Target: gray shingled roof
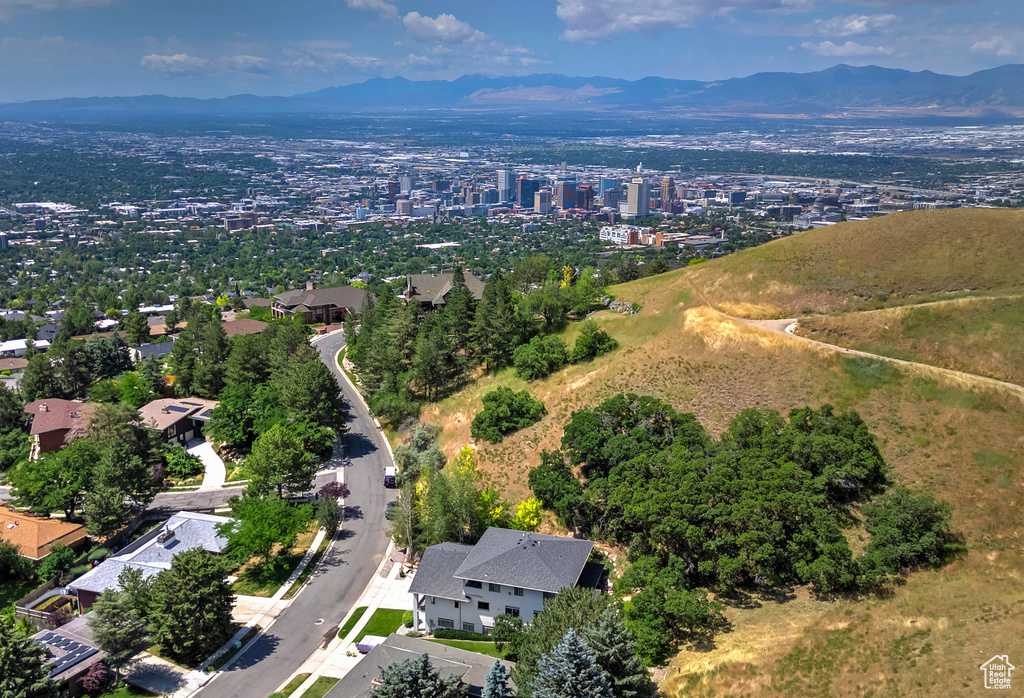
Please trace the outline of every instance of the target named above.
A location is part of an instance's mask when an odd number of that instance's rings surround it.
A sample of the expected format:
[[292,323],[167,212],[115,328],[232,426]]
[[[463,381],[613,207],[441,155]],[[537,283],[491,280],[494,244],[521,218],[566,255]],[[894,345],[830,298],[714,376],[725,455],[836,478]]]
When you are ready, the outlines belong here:
[[463,588],[464,584],[462,580],[456,578],[455,574],[472,550],[472,546],[453,543],[443,543],[426,548],[423,554],[410,587],[410,592],[460,601],[468,600]]
[[[443,305],[446,301],[446,296],[451,290],[453,286],[454,275],[451,271],[435,274],[412,274],[407,276],[407,291],[414,298],[424,303],[429,303],[435,305]],[[483,294],[484,284],[480,279],[471,274],[465,274],[466,287],[472,292],[475,299],[480,300]]]
[[[492,657],[446,646],[425,640],[393,634],[382,643],[376,646],[329,691],[325,698],[362,698],[372,695],[372,681],[379,677],[382,669],[399,662],[417,658],[424,654],[428,655],[431,664],[443,678],[458,676],[471,696],[482,696],[487,676],[495,661]],[[515,663],[502,661],[509,673]]]
[[464,580],[474,580],[553,593],[576,584],[587,561],[593,545],[591,541],[491,527],[487,530],[455,573],[455,577]]
[[[217,532],[216,525],[228,522],[228,518],[192,512],[179,512],[159,526],[148,532],[138,540],[69,584],[70,588],[101,593],[106,590],[118,588],[117,579],[121,571],[126,567],[141,569],[144,579],[153,576],[170,567],[173,556],[195,548],[202,548],[212,553],[221,553],[229,541]],[[170,530],[174,532],[174,541],[166,545],[158,542],[157,538],[163,533]]]

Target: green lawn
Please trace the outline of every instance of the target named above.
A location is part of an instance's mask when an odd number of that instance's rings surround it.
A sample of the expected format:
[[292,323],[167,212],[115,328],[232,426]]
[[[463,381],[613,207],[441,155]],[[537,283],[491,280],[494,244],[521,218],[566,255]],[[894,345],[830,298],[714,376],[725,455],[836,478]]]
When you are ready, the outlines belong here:
[[289,550],[280,552],[276,557],[276,563],[272,570],[261,569],[248,563],[237,573],[238,578],[232,586],[234,594],[264,597],[270,597],[282,586],[304,557],[319,529],[314,522],[308,530],[300,534]]
[[323,698],[327,693],[339,680],[338,678],[321,676],[317,679],[312,686],[303,693],[301,698]]
[[374,635],[386,637],[395,632],[402,624],[405,609],[385,609],[381,608],[374,612],[370,619],[359,634],[357,634],[355,641],[357,643],[367,635]]
[[37,579],[32,581],[11,581],[0,584],[0,611],[14,605],[18,601],[43,583]]
[[501,659],[505,658],[506,650],[499,651],[493,642],[485,641],[469,641],[438,639],[429,639],[429,641],[455,648],[485,655]]
[[368,607],[364,606],[355,609],[351,616],[339,631],[338,638],[343,639],[348,634],[366,611]]
[[309,678],[310,673],[301,673],[294,677],[281,691],[273,693],[269,698],[288,698],[305,680]]

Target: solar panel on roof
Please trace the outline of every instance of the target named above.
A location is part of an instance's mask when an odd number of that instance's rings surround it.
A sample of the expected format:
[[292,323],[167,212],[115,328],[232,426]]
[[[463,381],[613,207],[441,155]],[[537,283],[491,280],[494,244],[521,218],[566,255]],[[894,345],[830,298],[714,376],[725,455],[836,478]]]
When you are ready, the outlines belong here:
[[51,678],[56,676],[79,663],[98,653],[98,649],[78,642],[69,638],[51,633],[47,633],[38,640],[43,644],[65,653],[54,661],[49,674]]
[[190,411],[190,410],[181,406],[177,405],[171,405],[166,408],[170,411],[178,412],[183,413]]

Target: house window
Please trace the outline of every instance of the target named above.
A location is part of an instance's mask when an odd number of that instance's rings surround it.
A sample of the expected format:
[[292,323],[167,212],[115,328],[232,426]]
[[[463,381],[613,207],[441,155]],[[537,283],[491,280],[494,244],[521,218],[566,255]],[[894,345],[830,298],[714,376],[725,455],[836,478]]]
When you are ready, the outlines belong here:
[[489,602],[478,601],[478,610],[489,610]]
[[518,596],[521,597],[525,594],[523,589],[518,587],[514,587],[513,592],[514,596]]
[[500,593],[501,588],[499,584],[490,583],[489,582],[488,587],[489,592]]
[[430,600],[432,605],[436,603],[435,602],[436,597],[431,597]]
[[461,606],[460,605],[458,601],[455,601],[454,604],[454,608],[457,609]]
[[505,609],[505,614],[514,617],[520,617],[520,609],[516,607],[512,607],[506,606]]
[[556,594],[548,592],[544,592],[543,595],[543,600],[546,601],[550,599],[555,598]]
[[454,629],[454,621],[449,619],[442,618],[438,618],[437,625],[442,628],[450,629]]
[[476,633],[475,623],[469,622],[463,622],[462,626],[462,630],[466,632]]
[[477,589],[482,589],[482,582],[476,581],[471,580],[466,582],[466,587]]
[[483,627],[483,634],[486,635],[491,635],[493,631],[493,626],[489,626],[485,625]]
[[533,612],[533,616],[534,620],[539,616],[541,612],[536,610]]

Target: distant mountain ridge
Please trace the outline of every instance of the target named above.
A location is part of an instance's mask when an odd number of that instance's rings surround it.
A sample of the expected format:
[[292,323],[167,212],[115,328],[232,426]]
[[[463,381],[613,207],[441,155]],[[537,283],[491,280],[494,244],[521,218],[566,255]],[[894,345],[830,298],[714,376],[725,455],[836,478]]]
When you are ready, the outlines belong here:
[[683,80],[655,77],[636,80],[544,74],[503,77],[468,75],[452,80],[415,81],[402,78],[373,78],[360,83],[329,88],[288,97],[263,97],[245,94],[213,99],[199,99],[161,96],[71,98],[0,105],[0,117],[67,116],[106,113],[239,115],[243,114],[330,113],[383,110],[455,109],[470,110],[578,109],[645,111],[690,111],[743,114],[826,114],[851,110],[870,114],[871,109],[947,113],[1000,113],[1024,116],[1024,64],[1010,64],[964,76],[951,76],[925,71],[917,72],[873,66],[857,67],[841,64],[825,70],[807,73],[768,72],[720,81]]

